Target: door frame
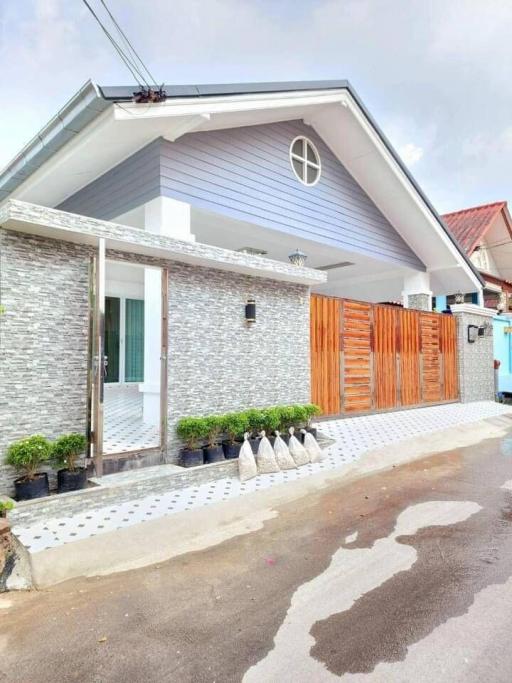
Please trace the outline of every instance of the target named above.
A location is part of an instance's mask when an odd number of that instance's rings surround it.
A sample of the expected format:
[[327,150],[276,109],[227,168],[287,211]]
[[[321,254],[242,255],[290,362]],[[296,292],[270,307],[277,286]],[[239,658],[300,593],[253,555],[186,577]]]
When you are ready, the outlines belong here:
[[[103,447],[104,417],[105,339],[106,257],[106,240],[99,237],[97,251],[92,257],[89,272],[89,354],[87,388],[87,414],[88,456],[93,459],[96,476],[102,476],[104,452]],[[153,263],[142,263],[138,261],[132,265],[159,268],[161,273],[161,340],[160,373],[160,437],[158,447],[164,454],[167,447],[168,403],[168,284],[169,280],[168,267]],[[111,456],[126,456],[128,452],[124,451]],[[122,259],[118,260],[124,263],[133,263]],[[144,450],[154,450],[154,446]]]

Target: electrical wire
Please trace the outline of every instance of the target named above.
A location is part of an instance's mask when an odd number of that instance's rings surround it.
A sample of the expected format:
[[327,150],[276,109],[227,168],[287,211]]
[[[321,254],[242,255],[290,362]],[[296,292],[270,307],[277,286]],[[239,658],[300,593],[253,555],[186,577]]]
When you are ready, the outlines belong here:
[[124,52],[107,29],[106,29],[101,20],[89,3],[88,0],[82,0],[82,1],[97,22],[100,27],[111,43],[121,59],[130,72],[134,79],[141,88],[144,84],[148,89],[150,88],[149,84],[143,74],[141,73],[139,68],[132,62],[130,57]]
[[99,0],[105,9],[114,25],[129,51],[131,52],[134,58],[138,61],[142,68],[146,73],[149,77],[150,81],[156,86],[156,81],[154,77],[135,49],[134,47],[106,4],[105,0]]

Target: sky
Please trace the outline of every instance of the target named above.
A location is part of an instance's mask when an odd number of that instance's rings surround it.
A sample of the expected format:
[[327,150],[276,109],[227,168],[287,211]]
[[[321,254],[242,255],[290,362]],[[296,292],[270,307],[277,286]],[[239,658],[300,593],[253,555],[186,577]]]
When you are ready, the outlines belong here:
[[[159,83],[216,83],[345,78],[350,81],[438,210],[442,212],[512,198],[512,42],[512,0],[105,0]],[[100,85],[131,84],[133,80],[81,0],[0,0],[0,86],[3,96],[0,111],[0,167],[4,166],[90,77]],[[100,0],[88,0],[102,16]]]

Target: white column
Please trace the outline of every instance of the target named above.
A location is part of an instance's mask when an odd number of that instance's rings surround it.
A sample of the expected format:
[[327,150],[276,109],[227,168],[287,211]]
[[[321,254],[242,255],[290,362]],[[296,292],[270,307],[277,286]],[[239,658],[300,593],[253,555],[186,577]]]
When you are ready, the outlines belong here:
[[143,392],[143,422],[158,426],[160,419],[160,384],[161,348],[161,269],[146,267],[144,273],[144,382],[139,385],[139,391]]
[[144,215],[145,229],[151,232],[181,240],[190,241],[195,241],[195,238],[191,231],[191,207],[188,203],[166,197],[160,196],[144,204]]
[[[143,417],[144,421],[158,426],[160,414],[161,325],[161,270],[147,267],[145,271],[145,322],[144,381],[138,388],[144,394],[143,401]],[[160,196],[144,204],[144,229],[150,232],[186,241],[196,241],[191,231],[191,208],[190,204],[166,197]]]
[[[430,274],[427,272],[418,271],[404,276],[404,280],[402,296],[403,306],[406,308],[420,308],[423,310],[432,310],[432,292],[430,288]],[[416,298],[417,304],[410,305]]]

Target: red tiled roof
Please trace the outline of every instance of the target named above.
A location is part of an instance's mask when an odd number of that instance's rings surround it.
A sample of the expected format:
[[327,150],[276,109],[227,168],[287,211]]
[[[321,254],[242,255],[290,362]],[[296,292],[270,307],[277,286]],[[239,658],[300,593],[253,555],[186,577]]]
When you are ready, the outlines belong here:
[[498,213],[508,204],[504,201],[484,205],[470,208],[446,214],[441,216],[444,222],[469,257],[470,256],[485,234]]

